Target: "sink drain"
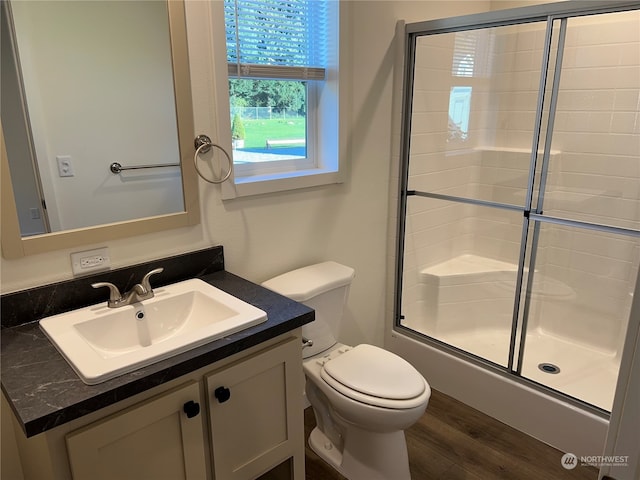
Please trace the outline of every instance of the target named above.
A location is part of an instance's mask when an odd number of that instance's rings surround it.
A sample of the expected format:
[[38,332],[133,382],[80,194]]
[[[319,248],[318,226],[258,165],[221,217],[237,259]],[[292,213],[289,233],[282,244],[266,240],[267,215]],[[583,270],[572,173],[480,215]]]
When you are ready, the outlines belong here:
[[549,363],[540,363],[538,366],[539,369],[545,373],[556,374],[560,373],[560,368],[557,366],[553,364]]

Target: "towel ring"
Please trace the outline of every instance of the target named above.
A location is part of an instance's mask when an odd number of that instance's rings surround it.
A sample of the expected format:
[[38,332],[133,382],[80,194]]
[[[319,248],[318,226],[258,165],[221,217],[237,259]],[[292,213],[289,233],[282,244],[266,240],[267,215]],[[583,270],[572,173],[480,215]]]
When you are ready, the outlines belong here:
[[[194,144],[196,148],[194,155],[194,164],[196,171],[200,177],[208,183],[217,184],[221,184],[229,178],[232,172],[233,162],[230,156],[224,148],[217,144],[212,142],[210,138],[206,135],[199,135],[194,139]],[[198,156],[202,153],[206,153],[210,151],[211,147],[214,147],[222,151],[227,159],[229,167],[225,175],[219,179],[210,179],[203,175],[198,166]]]

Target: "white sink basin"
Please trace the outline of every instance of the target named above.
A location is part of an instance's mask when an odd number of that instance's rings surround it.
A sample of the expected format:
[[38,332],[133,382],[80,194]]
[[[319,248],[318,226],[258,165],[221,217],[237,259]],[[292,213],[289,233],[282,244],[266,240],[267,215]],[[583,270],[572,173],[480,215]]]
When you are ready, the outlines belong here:
[[265,312],[198,279],[192,279],[171,285],[154,289],[155,296],[148,300],[118,308],[108,308],[106,302],[46,318],[40,321],[41,328],[86,384],[97,384],[207,343],[266,321],[267,317]]

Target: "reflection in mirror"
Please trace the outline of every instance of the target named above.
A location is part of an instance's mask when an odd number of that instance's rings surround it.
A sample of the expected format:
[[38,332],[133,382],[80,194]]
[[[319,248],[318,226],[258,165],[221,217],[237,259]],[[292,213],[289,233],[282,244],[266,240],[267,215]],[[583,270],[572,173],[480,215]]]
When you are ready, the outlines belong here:
[[[181,173],[168,6],[166,1],[118,1],[94,1],[2,2],[2,123],[21,234],[26,236],[77,229],[185,211]],[[112,173],[108,167],[118,161],[123,167],[144,165],[153,167]]]
[[[185,13],[183,0],[173,0],[166,2],[153,2],[163,6],[163,14],[148,15],[140,10],[135,16],[136,28],[147,33],[122,42],[121,24],[128,24],[120,15],[111,26],[117,33],[110,38],[110,45],[117,47],[117,52],[107,54],[108,48],[92,44],[89,50],[81,45],[68,45],[77,55],[75,64],[90,66],[88,73],[71,62],[67,70],[75,72],[65,80],[73,86],[70,98],[57,102],[58,93],[46,96],[57,107],[51,111],[52,121],[44,122],[40,116],[37,130],[33,118],[43,114],[37,109],[46,107],[43,98],[19,102],[18,112],[24,121],[12,121],[26,134],[29,153],[39,154],[43,149],[38,136],[40,132],[59,132],[69,123],[77,130],[51,152],[46,149],[43,159],[38,158],[38,164],[45,164],[52,182],[67,182],[54,191],[55,195],[68,194],[71,182],[80,187],[91,180],[87,171],[96,171],[102,176],[92,189],[80,190],[80,196],[67,202],[75,208],[98,197],[97,208],[87,213],[95,225],[26,236],[21,235],[16,202],[14,183],[19,186],[21,180],[16,172],[10,171],[4,132],[5,84],[2,78],[2,122],[0,126],[0,196],[2,256],[9,259],[74,247],[102,244],[107,241],[195,225],[200,221],[198,179],[193,160],[195,136]],[[155,74],[165,80],[152,78],[133,68],[126,79],[111,76],[116,66],[109,58],[126,59],[126,66],[148,59],[130,55],[137,45],[145,45],[144,56],[159,57],[145,39],[153,29],[147,24],[162,17],[163,34],[154,36],[156,42],[165,42],[168,31],[171,57],[162,61],[169,69]],[[92,5],[103,10],[79,22],[88,30],[100,32],[99,24],[111,17],[106,10],[131,4],[143,8],[149,1],[114,2],[99,0],[68,2],[68,6]],[[124,171],[119,177],[109,171],[109,166],[116,161],[124,166],[179,163],[181,167],[171,167]],[[55,58],[47,58],[41,61],[50,68],[37,78],[40,87],[48,85],[48,77],[57,78],[59,66]],[[95,91],[82,86],[77,79],[91,74],[96,79],[109,79]],[[66,3],[56,1],[11,3],[1,0],[0,10],[17,5],[36,3],[40,6]],[[178,198],[173,202],[179,206],[160,213],[143,209],[168,204],[167,198]],[[43,188],[45,202],[50,202],[39,178],[45,175],[41,169],[33,169],[37,188]],[[121,211],[136,212],[127,220],[116,220],[108,215]],[[69,215],[60,211],[58,221],[64,222],[78,215],[75,210]],[[8,29],[11,7],[4,12],[3,34]],[[27,216],[45,215],[37,206],[28,208]],[[126,94],[131,109],[114,105]],[[70,21],[77,16],[71,9],[58,21]],[[150,94],[161,92],[172,100],[166,103]],[[93,169],[93,159],[98,157],[105,163]],[[34,156],[29,156],[21,162],[29,167]],[[123,138],[130,138],[129,143],[113,146]],[[147,128],[161,124],[166,126],[165,130]],[[74,111],[67,110],[71,104],[80,105]],[[106,101],[96,105],[93,96]],[[148,100],[140,104],[136,95]],[[53,24],[54,13],[46,19]],[[171,145],[164,143],[167,138],[173,139]],[[134,95],[129,88],[138,86]],[[76,143],[82,147],[71,151]],[[62,202],[55,197],[55,206]],[[25,105],[36,111],[24,110]],[[178,144],[173,143],[177,135]]]

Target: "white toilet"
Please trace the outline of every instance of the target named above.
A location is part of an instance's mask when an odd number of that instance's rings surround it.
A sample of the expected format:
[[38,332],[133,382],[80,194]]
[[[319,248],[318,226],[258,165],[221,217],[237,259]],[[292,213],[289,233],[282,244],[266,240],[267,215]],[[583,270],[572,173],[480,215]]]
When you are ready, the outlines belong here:
[[303,368],[306,378],[306,395],[314,410],[317,426],[310,435],[309,444],[317,454],[350,480],[397,480],[410,479],[408,459],[404,430],[416,422],[425,411],[431,392],[429,385],[419,372],[399,356],[375,346],[364,344],[353,347],[337,343],[336,339],[354,270],[334,262],[324,262],[289,272],[264,282],[263,286],[315,309],[315,321],[302,327],[303,339],[313,343],[303,349]]

